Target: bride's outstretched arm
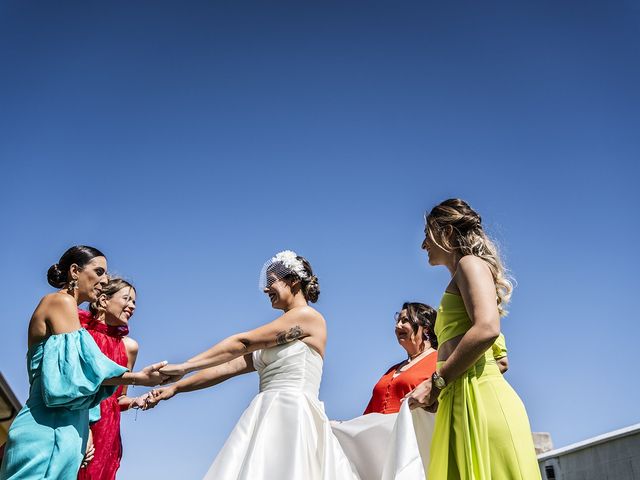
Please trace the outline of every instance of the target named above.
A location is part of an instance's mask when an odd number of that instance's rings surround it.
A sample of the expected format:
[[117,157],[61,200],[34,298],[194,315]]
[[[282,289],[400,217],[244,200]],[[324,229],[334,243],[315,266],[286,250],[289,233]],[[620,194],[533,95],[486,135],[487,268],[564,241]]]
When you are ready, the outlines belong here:
[[205,351],[180,364],[171,364],[164,367],[160,370],[162,374],[174,377],[184,375],[191,372],[222,364],[257,350],[284,344],[310,336],[320,328],[325,328],[319,324],[323,322],[322,318],[316,311],[309,307],[303,307],[287,312],[277,319],[270,323],[248,332],[240,333],[227,338]]
[[223,382],[233,377],[255,371],[253,363],[252,354],[247,354],[220,365],[202,370],[191,376],[183,379],[175,384],[176,389],[176,393],[183,393],[211,387]]
[[193,375],[183,379],[172,385],[162,388],[152,390],[146,400],[144,410],[154,408],[160,401],[169,399],[179,393],[189,392],[207,388],[223,382],[230,378],[250,372],[255,371],[251,354],[247,354],[220,365],[202,370]]

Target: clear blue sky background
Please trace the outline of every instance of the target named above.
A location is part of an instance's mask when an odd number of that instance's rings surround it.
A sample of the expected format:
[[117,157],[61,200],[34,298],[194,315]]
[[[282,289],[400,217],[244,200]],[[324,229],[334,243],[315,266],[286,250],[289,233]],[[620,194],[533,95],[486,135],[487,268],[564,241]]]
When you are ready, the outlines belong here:
[[[638,368],[638,158],[640,151],[640,7],[632,1],[358,2],[39,2],[7,0],[0,3],[0,156],[2,163],[0,265],[1,370],[23,402],[28,391],[25,361],[27,320],[40,297],[50,291],[44,273],[72,243],[93,244],[107,253],[111,270],[131,278],[138,289],[138,308],[130,329],[141,345],[139,366],[164,359],[178,362],[231,334],[273,319],[276,314],[256,287],[261,264],[277,250],[291,248],[310,259],[321,281],[322,295],[317,307],[328,319],[329,337],[321,397],[331,418],[349,418],[360,414],[379,375],[404,356],[393,335],[392,315],[406,299],[437,304],[448,279],[445,269],[429,268],[420,249],[423,212],[447,197],[460,196],[474,205],[499,243],[518,282],[509,317],[502,322],[511,352],[508,378],[526,403],[534,431],[550,431],[557,447],[640,421]],[[258,386],[255,373],[207,391],[182,395],[146,414],[125,414],[122,478],[201,478]]]

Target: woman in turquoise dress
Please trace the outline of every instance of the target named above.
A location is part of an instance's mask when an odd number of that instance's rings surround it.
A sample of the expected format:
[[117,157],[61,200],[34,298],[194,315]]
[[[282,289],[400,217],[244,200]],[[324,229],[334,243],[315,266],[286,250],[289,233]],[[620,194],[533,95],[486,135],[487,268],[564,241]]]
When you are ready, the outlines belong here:
[[[513,290],[496,249],[484,232],[480,216],[462,199],[449,199],[434,207],[426,218],[425,239],[421,247],[427,251],[430,265],[445,265],[451,274],[451,279],[443,295],[436,319],[435,331],[439,344],[436,372],[410,394],[410,406],[421,406],[436,412],[427,477],[434,480],[540,480],[540,472],[536,458],[528,417],[522,401],[502,376],[495,357],[503,357],[507,350],[500,345],[500,318],[506,314],[505,307]],[[498,338],[497,352],[492,348]]]
[[89,409],[112,394],[119,384],[157,385],[167,378],[157,371],[167,362],[149,366],[140,372],[132,373],[104,356],[89,333],[80,326],[77,309],[80,303],[96,300],[107,280],[107,265],[105,256],[97,249],[85,246],[76,246],[69,249],[48,272],[48,282],[61,290],[43,297],[29,322],[28,337],[27,366],[30,384],[29,398],[10,428],[0,475],[0,480],[38,479],[75,480],[87,448],[89,432]]

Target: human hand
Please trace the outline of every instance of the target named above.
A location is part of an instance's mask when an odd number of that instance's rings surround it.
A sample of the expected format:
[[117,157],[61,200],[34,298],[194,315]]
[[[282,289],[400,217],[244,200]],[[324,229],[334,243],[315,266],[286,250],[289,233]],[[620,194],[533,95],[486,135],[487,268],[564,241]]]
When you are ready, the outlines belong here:
[[174,364],[167,364],[160,369],[160,371],[162,374],[174,377],[175,376],[179,376],[181,377],[185,375],[190,372],[189,366],[187,361],[182,363]]
[[168,376],[163,374],[159,371],[162,368],[167,365],[168,362],[164,361],[146,367],[139,372],[134,372],[133,374],[135,381],[135,385],[139,385],[148,386],[152,387],[160,384],[168,378]]
[[436,413],[439,405],[439,402],[437,398],[436,399],[433,403],[426,407],[423,407],[425,411],[432,413]]
[[139,409],[146,410],[146,404],[150,396],[150,392],[145,393],[145,394],[135,398],[133,398],[129,406],[130,409]]
[[167,376],[166,380],[162,382],[162,385],[173,383],[178,381],[191,371],[190,365],[186,362],[176,364],[169,364],[160,369],[161,373]]
[[411,392],[404,397],[409,401],[409,406],[412,410],[418,408],[424,408],[428,411],[437,401],[439,390],[433,386],[431,378],[429,378],[420,384]]
[[163,400],[168,400],[174,396],[177,392],[177,389],[175,385],[170,386],[158,389],[155,389],[150,392],[145,404],[144,410],[155,408],[158,403]]
[[93,459],[95,455],[95,447],[93,443],[93,436],[91,430],[89,430],[89,435],[87,443],[86,451],[81,464],[80,468],[86,468]]

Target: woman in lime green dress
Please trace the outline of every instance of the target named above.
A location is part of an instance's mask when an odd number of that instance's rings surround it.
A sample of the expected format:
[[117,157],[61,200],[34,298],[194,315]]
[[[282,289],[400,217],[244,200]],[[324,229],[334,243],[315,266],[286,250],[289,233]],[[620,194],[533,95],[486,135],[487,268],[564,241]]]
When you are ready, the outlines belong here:
[[420,406],[436,412],[428,476],[429,480],[528,480],[541,478],[528,419],[523,403],[501,374],[491,348],[500,333],[500,320],[512,291],[496,248],[484,233],[480,216],[462,199],[449,199],[434,207],[426,218],[425,237],[422,247],[427,251],[430,265],[445,265],[453,276],[442,298],[437,317],[435,329],[439,344],[437,370],[433,377],[420,384],[410,395],[410,405],[414,408]]

